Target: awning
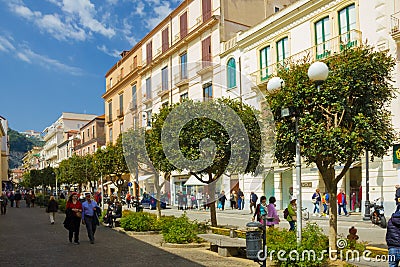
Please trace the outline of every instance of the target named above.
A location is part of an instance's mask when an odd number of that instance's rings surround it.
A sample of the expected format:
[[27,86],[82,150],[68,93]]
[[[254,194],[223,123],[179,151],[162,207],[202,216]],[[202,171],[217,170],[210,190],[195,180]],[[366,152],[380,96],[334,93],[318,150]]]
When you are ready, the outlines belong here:
[[185,183],[184,185],[187,186],[196,186],[207,185],[207,184],[202,182],[194,176],[192,175]]
[[138,177],[138,181],[143,181],[148,179],[152,177],[154,177],[153,173],[152,175],[146,175],[140,176]]

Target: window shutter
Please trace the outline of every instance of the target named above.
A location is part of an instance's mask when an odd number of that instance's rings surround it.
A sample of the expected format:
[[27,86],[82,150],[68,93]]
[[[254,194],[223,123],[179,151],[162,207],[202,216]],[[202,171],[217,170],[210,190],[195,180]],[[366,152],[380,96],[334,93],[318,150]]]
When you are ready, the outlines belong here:
[[202,0],[202,10],[203,22],[204,22],[210,19],[211,17],[211,0]]
[[167,49],[168,51],[169,45],[168,37],[169,35],[169,28],[167,28],[162,31],[162,50],[163,54]]
[[211,38],[210,36],[208,37],[202,41],[202,55],[203,67],[209,66],[209,62],[211,62]]
[[180,16],[180,39],[184,38],[187,34],[187,12],[186,12]]
[[147,43],[146,48],[146,60],[147,64],[150,64],[152,59],[152,41],[148,42],[150,43]]

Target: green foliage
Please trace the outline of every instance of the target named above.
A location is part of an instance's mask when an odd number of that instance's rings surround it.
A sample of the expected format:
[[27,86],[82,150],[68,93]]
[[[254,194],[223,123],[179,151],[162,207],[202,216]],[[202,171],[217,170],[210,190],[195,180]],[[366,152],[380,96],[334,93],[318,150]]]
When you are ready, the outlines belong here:
[[122,217],[120,222],[123,229],[127,231],[131,231],[140,232],[149,231],[160,230],[155,228],[157,219],[156,215],[144,212],[131,212],[133,213],[129,213],[126,217]]
[[9,128],[7,133],[9,137],[10,151],[10,161],[9,163],[10,169],[16,168],[22,165],[22,159],[25,153],[32,149],[35,146],[43,146],[44,142],[39,140],[35,137],[27,137],[23,135],[16,131]]
[[66,209],[66,200],[64,199],[58,199],[59,209],[61,212],[65,213]]
[[47,206],[49,201],[50,197],[49,195],[37,194],[36,193],[36,198],[35,203],[40,206]]
[[[308,223],[302,232],[302,245],[297,249],[296,234],[294,231],[288,231],[287,229],[269,228],[267,234],[267,253],[268,259],[271,255],[273,260],[281,266],[321,266],[328,260],[328,238],[323,234],[322,229],[315,224]],[[280,255],[281,259],[278,258],[278,251],[282,250],[285,251],[284,256]],[[308,251],[316,252],[309,254],[312,256],[308,257]]]
[[198,242],[201,240],[197,236],[199,228],[197,223],[190,222],[187,216],[184,213],[181,217],[173,219],[164,221],[162,228],[162,232],[164,240],[169,243],[175,243],[182,244],[187,243]]

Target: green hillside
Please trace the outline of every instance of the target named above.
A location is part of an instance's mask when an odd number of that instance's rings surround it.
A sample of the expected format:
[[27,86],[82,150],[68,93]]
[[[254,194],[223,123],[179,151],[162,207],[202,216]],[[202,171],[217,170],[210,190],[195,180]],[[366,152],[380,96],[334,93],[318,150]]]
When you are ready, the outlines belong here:
[[22,159],[25,153],[30,150],[35,146],[43,146],[44,142],[37,139],[38,138],[32,137],[27,137],[14,130],[10,129],[9,128],[8,132],[10,148],[10,152],[9,165],[10,169],[16,168],[22,165]]

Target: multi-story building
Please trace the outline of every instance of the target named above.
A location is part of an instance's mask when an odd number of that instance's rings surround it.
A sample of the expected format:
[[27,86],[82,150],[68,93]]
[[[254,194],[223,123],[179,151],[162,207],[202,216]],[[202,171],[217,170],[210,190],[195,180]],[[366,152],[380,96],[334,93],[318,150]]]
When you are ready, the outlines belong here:
[[0,116],[0,167],[0,192],[2,192],[5,188],[8,181],[8,163],[9,149],[8,134],[7,136],[8,128],[8,123],[6,119],[4,117]]
[[105,139],[105,130],[104,132],[105,124],[105,115],[102,115],[95,118],[80,129],[80,140],[79,144],[74,147],[74,153],[78,155],[83,156],[87,154],[93,154],[99,148],[100,148],[106,144]]
[[26,130],[28,131],[20,132],[20,133],[24,135],[26,137],[34,137],[40,140],[42,140],[42,138],[41,133],[33,130]]
[[[394,86],[399,89],[400,83],[399,63],[400,53],[400,33],[399,29],[400,13],[400,5],[396,4],[397,0],[377,0],[372,3],[358,0],[323,0],[319,1],[305,0],[299,0],[291,5],[250,29],[239,34],[226,42],[222,44],[221,64],[236,66],[238,72],[249,78],[236,89],[254,96],[251,89],[265,90],[270,76],[276,73],[276,67],[279,62],[295,61],[309,55],[314,61],[322,59],[341,51],[342,44],[352,47],[367,42],[379,50],[387,51],[396,59],[397,65],[393,76]],[[246,194],[253,190],[260,194],[269,196],[274,195],[277,199],[278,208],[285,208],[293,192],[293,186],[295,179],[295,172],[291,167],[275,166],[272,172],[266,173],[255,183],[249,183],[251,177],[244,176],[239,178],[239,183],[244,189]],[[390,211],[394,209],[394,184],[400,184],[400,150],[399,161],[395,162],[391,150],[387,156],[370,163],[369,172],[370,200],[380,197],[384,200],[385,207]],[[344,178],[338,186],[344,188],[348,197],[354,194],[357,202],[361,186],[362,202],[356,204],[363,209],[366,195],[366,162],[364,156],[359,162],[355,162]],[[312,166],[307,168],[303,166],[302,171],[303,202],[305,206],[311,207],[311,197],[316,188],[325,189],[324,183],[316,167]],[[392,122],[396,130],[400,131],[400,99],[398,94],[391,104]],[[230,75],[226,73],[227,84],[233,83]],[[335,170],[340,171],[342,166],[336,166]],[[349,197],[348,204],[352,201]]]
[[[96,117],[96,115],[86,114],[70,113],[64,112],[58,120],[44,130],[43,133],[45,144],[41,152],[40,169],[49,166],[54,167],[58,165],[59,159],[59,145],[64,142],[64,134],[73,131],[79,131],[81,127]],[[65,152],[69,152],[69,149],[66,149]]]
[[42,147],[33,147],[31,150],[26,153],[25,154],[22,160],[23,162],[23,168],[27,171],[29,171],[35,169],[35,170],[39,169],[40,165],[40,157],[41,159],[40,153],[42,149]]
[[[227,93],[218,77],[220,72],[220,51],[221,43],[235,36],[237,32],[246,30],[293,2],[295,0],[255,0],[250,3],[246,0],[229,1],[225,0],[189,0],[184,1],[130,50],[122,53],[122,58],[106,73],[106,92],[103,96],[105,101],[106,119],[106,142],[115,141],[120,133],[125,129],[133,127],[151,127],[151,120],[152,114],[158,112],[161,106],[179,102],[186,98],[206,101],[211,98],[220,97]],[[176,188],[181,188],[188,179],[190,175],[173,175],[171,180],[172,188],[171,196],[174,200]],[[148,176],[143,176],[141,181],[148,182],[145,190],[154,191]]]
[[59,163],[64,160],[67,159],[73,155],[75,147],[80,144],[80,139],[79,130],[70,130],[68,131],[63,133],[63,141],[59,144],[57,146],[58,152],[57,163]]

